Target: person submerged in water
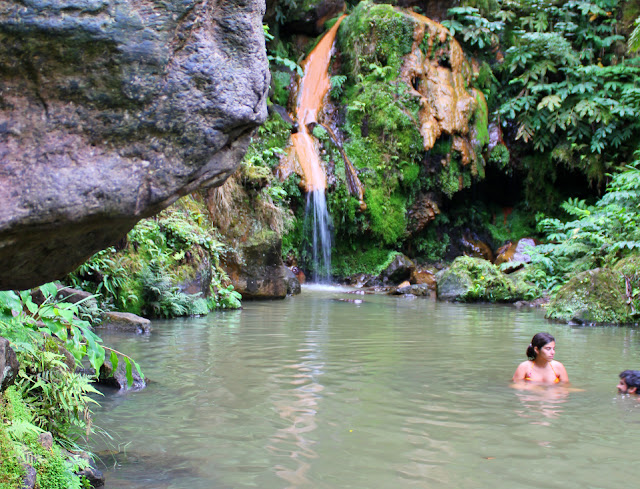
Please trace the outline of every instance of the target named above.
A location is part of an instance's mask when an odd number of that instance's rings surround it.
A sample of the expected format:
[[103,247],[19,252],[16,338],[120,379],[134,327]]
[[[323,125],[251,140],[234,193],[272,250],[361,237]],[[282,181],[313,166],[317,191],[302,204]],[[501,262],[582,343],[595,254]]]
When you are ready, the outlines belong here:
[[563,364],[554,360],[555,350],[555,338],[548,333],[541,332],[534,335],[531,342],[526,351],[527,356],[529,360],[522,362],[517,368],[512,379],[515,383],[531,382],[549,384],[564,382],[569,382],[568,374]]
[[640,394],[639,390],[640,386],[640,370],[624,370],[619,375],[620,380],[617,386],[618,392],[621,394]]

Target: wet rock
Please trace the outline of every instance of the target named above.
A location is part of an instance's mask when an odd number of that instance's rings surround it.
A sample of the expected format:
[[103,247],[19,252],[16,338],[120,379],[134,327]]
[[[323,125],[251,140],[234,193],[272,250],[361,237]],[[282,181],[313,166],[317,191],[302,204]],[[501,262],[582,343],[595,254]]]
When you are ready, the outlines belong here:
[[301,284],[297,276],[293,270],[286,267],[285,275],[285,279],[287,286],[287,295],[296,295],[301,293]]
[[189,295],[199,295],[203,297],[210,297],[210,288],[213,274],[209,252],[198,245],[192,245],[176,268],[175,274],[177,277],[177,285],[180,291]]
[[531,238],[523,238],[515,242],[509,242],[498,249],[495,264],[500,265],[507,262],[512,262],[531,263],[531,257],[526,252],[528,247],[535,247],[537,244],[535,240]]
[[11,0],[0,2],[0,110],[0,157],[3,166],[0,189],[0,290],[26,289],[64,276],[97,251],[115,243],[141,219],[154,214],[195,189],[220,185],[240,165],[254,129],[266,120],[269,77],[262,22],[264,2],[257,0],[140,2],[131,0],[70,2],[63,0],[28,2]]
[[97,381],[100,384],[121,390],[140,390],[146,387],[148,381],[142,377],[134,366],[132,366],[132,375],[133,381],[131,386],[129,386],[126,376],[126,366],[123,360],[119,360],[117,367],[114,372],[113,365],[109,360],[105,360],[100,369]]
[[38,437],[38,442],[39,442],[41,446],[47,450],[51,450],[53,446],[53,438],[51,433],[49,432],[43,432],[45,433],[41,433]]
[[437,297],[441,300],[472,302],[482,301],[493,302],[514,302],[523,298],[514,284],[494,265],[485,259],[463,256],[455,259],[449,268],[437,273]]
[[408,284],[403,286],[398,286],[394,293],[397,295],[410,295],[418,297],[419,296],[429,296],[432,291],[428,284]]
[[131,313],[115,312],[110,312],[103,313],[102,321],[99,327],[106,329],[139,334],[146,334],[151,332],[152,328],[150,320]]
[[256,236],[250,241],[238,243],[235,250],[228,252],[221,260],[221,265],[228,275],[236,291],[241,294],[243,300],[262,299],[281,299],[286,297],[289,289],[287,278],[291,271],[284,265],[281,255],[281,240],[274,232],[265,232],[260,236]]
[[494,257],[490,246],[489,245],[470,233],[465,233],[461,239],[461,248],[466,255],[484,259],[493,262]]
[[339,302],[343,302],[357,304],[362,304],[364,301],[361,299],[356,299],[340,298],[336,298],[332,300],[334,300]]
[[79,476],[85,477],[89,483],[92,488],[98,488],[105,487],[106,479],[104,474],[94,466],[91,465],[75,473]]
[[428,224],[433,221],[440,212],[436,196],[432,192],[418,197],[407,212],[407,216],[409,223],[407,230],[412,236],[424,230]]
[[346,281],[347,285],[350,285],[356,287],[363,287],[373,276],[362,273],[356,274],[348,277]]
[[298,280],[300,284],[302,284],[306,282],[306,276],[304,272],[299,268],[296,266],[294,266],[290,268],[290,269],[296,277]]
[[23,468],[25,469],[26,473],[23,480],[23,484],[21,489],[31,489],[35,488],[36,483],[37,479],[37,472],[33,466],[27,464],[23,464]]
[[88,466],[81,470],[76,472],[76,475],[86,478],[92,488],[98,488],[105,487],[106,480],[104,475],[101,471],[97,469],[94,462],[91,458],[88,453],[84,452],[79,453],[81,454],[74,454],[70,453],[69,455],[76,457],[78,456],[84,459],[88,462]]
[[19,363],[18,363],[15,351],[12,349],[8,340],[0,336],[0,392],[4,391],[7,388],[14,383],[16,377],[19,369]]
[[436,287],[436,276],[434,271],[426,269],[419,268],[412,271],[410,278],[410,283],[420,285],[424,284],[428,286],[428,288],[435,291]]
[[414,262],[406,256],[402,254],[397,254],[393,259],[386,269],[382,271],[379,277],[384,282],[399,283],[405,280],[408,280],[412,272],[415,268]]

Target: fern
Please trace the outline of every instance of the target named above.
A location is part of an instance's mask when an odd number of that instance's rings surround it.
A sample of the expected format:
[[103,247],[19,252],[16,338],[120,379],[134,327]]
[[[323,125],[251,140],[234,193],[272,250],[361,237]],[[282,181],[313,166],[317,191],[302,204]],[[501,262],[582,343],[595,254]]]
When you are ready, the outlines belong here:
[[570,199],[562,204],[563,211],[576,219],[565,221],[543,217],[538,219],[538,229],[545,234],[548,244],[537,247],[530,252],[534,265],[540,272],[538,276],[540,281],[555,287],[565,282],[572,274],[604,265],[613,265],[627,253],[640,248],[640,176],[640,158],[619,173],[611,175],[611,181],[604,196],[591,206],[586,204],[585,200]]

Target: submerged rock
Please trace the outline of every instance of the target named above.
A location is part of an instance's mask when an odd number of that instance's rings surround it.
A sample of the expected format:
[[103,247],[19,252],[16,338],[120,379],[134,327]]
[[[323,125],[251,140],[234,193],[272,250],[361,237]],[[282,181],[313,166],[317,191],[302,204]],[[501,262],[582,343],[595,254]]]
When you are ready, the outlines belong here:
[[23,289],[62,277],[96,252],[116,242],[141,218],[150,216],[197,188],[220,185],[235,170],[246,150],[252,131],[266,119],[269,76],[262,24],[265,3],[259,0],[138,2],[101,0],[27,2],[11,0],[0,2],[0,240],[0,290]]
[[117,312],[104,312],[100,328],[125,332],[129,332],[137,334],[151,333],[152,328],[150,320],[131,313]]

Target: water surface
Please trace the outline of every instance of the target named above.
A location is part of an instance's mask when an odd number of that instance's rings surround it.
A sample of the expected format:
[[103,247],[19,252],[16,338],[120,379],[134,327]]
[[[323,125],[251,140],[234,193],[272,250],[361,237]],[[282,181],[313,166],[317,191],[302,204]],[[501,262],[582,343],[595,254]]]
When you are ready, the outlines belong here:
[[[540,311],[503,306],[450,304],[426,299],[348,294],[336,288],[306,288],[301,295],[280,301],[244,303],[244,310],[213,313],[206,317],[154,322],[150,336],[102,335],[106,343],[135,357],[152,381],[144,391],[123,394],[108,392],[94,413],[94,422],[113,437],[97,439],[92,449],[103,453],[101,469],[107,474],[107,489],[124,488],[193,489],[252,488],[339,489],[358,488],[512,489],[538,487],[573,489],[630,487],[638,473],[640,402],[616,394],[617,374],[625,368],[640,368],[640,336],[634,327],[573,327],[546,321]],[[553,386],[533,392],[511,389],[509,381],[534,333],[546,330],[556,337],[556,358],[566,365],[574,390]]]

